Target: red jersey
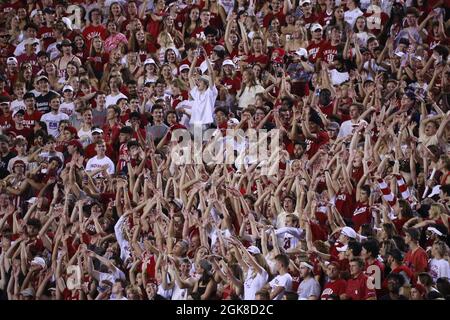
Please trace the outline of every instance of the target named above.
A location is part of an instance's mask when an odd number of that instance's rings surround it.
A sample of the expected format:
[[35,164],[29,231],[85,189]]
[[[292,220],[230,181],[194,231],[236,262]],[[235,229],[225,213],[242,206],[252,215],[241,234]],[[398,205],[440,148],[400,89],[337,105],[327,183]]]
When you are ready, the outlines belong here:
[[408,267],[415,273],[426,272],[428,267],[428,257],[425,251],[422,247],[418,247],[415,251],[410,250],[408,251],[404,259],[404,264]]
[[318,57],[318,52],[319,54],[320,49],[325,42],[326,41],[322,40],[321,41],[317,43],[312,41],[308,46],[307,48],[309,59],[310,62],[315,63]]
[[37,37],[43,41],[44,48],[43,52],[44,51],[48,48],[48,46],[56,41],[54,34],[53,28],[51,27],[44,26],[39,29]]
[[329,64],[335,60],[338,52],[337,50],[337,46],[333,46],[330,42],[326,42],[321,46],[318,57]]
[[368,278],[362,271],[357,277],[348,280],[345,292],[349,298],[349,299],[354,300],[367,300],[368,298],[372,298],[376,297],[376,293],[374,289],[369,289],[368,282]]
[[90,47],[91,41],[94,37],[99,36],[104,41],[107,37],[107,31],[104,25],[92,26],[94,25],[90,25],[85,28],[84,29],[82,33],[83,37],[85,38],[87,47]]
[[356,202],[356,207],[353,213],[352,219],[353,225],[353,229],[358,231],[361,226],[361,225],[366,224],[371,222],[372,215],[370,210],[370,206],[368,204],[364,204],[360,202]]
[[346,192],[344,193],[340,193],[336,196],[335,205],[337,210],[341,215],[344,218],[348,219],[352,219],[353,213],[355,209],[355,201],[356,203],[354,192],[352,195]]
[[329,14],[326,10],[319,13],[321,14],[318,15],[319,23],[323,26],[328,25],[332,19],[333,17],[333,12],[335,11],[331,11]]
[[339,296],[345,293],[347,284],[345,280],[341,279],[340,279],[333,281],[329,281],[324,287],[324,289],[321,295],[321,300],[328,300],[329,296],[334,295]]
[[305,141],[307,144],[306,152],[308,156],[309,160],[318,151],[321,146],[329,142],[329,137],[327,132],[325,131],[320,131],[316,133],[317,137],[316,139],[308,139]]

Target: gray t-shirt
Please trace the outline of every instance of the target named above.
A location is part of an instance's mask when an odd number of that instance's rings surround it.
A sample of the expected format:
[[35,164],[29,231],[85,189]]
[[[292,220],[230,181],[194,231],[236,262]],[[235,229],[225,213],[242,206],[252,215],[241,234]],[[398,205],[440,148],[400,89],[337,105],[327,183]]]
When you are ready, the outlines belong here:
[[151,135],[152,136],[155,143],[156,145],[161,140],[169,129],[169,127],[163,123],[159,125],[148,125],[146,129],[148,139],[150,136]]
[[321,291],[319,283],[313,278],[309,278],[307,279],[302,281],[299,286],[297,291],[299,300],[305,300],[310,298],[308,297],[314,296],[319,299],[321,292]]
[[92,112],[92,116],[93,126],[101,128],[106,122],[106,115],[107,111],[108,110],[104,109],[100,111],[96,109],[93,109]]

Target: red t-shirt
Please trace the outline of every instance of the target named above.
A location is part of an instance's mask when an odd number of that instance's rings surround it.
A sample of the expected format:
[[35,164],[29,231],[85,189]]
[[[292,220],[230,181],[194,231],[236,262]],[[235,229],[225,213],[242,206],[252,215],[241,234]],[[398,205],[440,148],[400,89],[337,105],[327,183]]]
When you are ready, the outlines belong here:
[[330,42],[326,42],[321,46],[318,57],[324,61],[328,63],[330,63],[334,61],[336,57],[338,52],[337,50],[337,46],[333,46]]
[[324,40],[321,41],[317,43],[313,42],[312,42],[309,44],[307,48],[309,59],[310,62],[315,63],[317,60],[320,49],[325,42]]
[[355,197],[354,192],[352,195],[346,192],[344,193],[339,193],[336,197],[335,205],[337,210],[341,215],[343,218],[352,219],[354,210],[355,210]]
[[92,26],[94,25],[89,25],[83,30],[82,34],[86,41],[87,48],[88,47],[90,47],[91,41],[94,37],[99,36],[104,41],[107,37],[107,31],[104,25]]
[[246,62],[250,64],[260,63],[263,67],[267,65],[269,62],[269,58],[268,56],[264,54],[260,54],[259,56],[253,55],[255,54],[250,54],[247,59]]
[[376,293],[374,289],[369,289],[367,282],[368,277],[362,272],[356,277],[348,280],[345,292],[349,298],[349,299],[354,300],[366,300],[370,298],[376,297]]
[[411,269],[414,273],[426,272],[428,267],[428,257],[425,251],[422,247],[418,247],[415,251],[409,250],[411,251],[408,251],[404,259],[404,264]]
[[328,143],[329,139],[328,133],[325,131],[320,131],[316,133],[317,137],[316,139],[307,139],[306,141],[307,145],[306,152],[308,156],[309,160],[318,151],[321,146],[327,143]]
[[37,37],[43,40],[44,48],[43,52],[44,51],[48,48],[48,46],[56,41],[54,34],[53,28],[51,27],[44,26],[40,28],[38,32]]
[[364,204],[360,202],[356,202],[356,207],[353,213],[352,219],[354,226],[353,224],[353,229],[355,230],[359,230],[360,226],[371,222],[372,215],[371,214],[370,207],[368,204]]
[[334,295],[338,296],[338,297],[346,292],[346,288],[347,284],[345,280],[341,279],[339,279],[332,282],[331,281],[329,282],[325,285],[321,295],[321,300],[327,300],[330,295]]

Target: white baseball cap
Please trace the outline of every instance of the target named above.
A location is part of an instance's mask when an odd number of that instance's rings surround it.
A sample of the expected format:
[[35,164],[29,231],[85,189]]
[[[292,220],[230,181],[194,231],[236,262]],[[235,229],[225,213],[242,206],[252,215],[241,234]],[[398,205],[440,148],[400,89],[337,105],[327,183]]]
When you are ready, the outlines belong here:
[[343,234],[348,237],[351,238],[355,239],[357,238],[357,234],[355,230],[352,228],[347,226],[342,229],[341,234]]
[[312,2],[309,0],[302,0],[304,1],[301,0],[299,3],[300,6],[303,6],[303,4],[310,3]]
[[148,64],[156,64],[154,60],[155,59],[149,58],[144,61],[144,66]]
[[68,90],[73,92],[74,90],[74,88],[70,85],[65,85],[63,88],[62,92],[64,92]]
[[227,59],[223,61],[222,66],[229,65],[235,67],[235,65],[233,61],[229,59]]
[[300,57],[308,57],[308,53],[306,49],[304,48],[300,48],[294,53]]
[[179,67],[179,71],[180,73],[184,70],[188,69],[188,70],[190,69],[189,65],[185,64],[184,64]]
[[261,252],[259,248],[255,246],[249,246],[247,249],[248,252],[252,254],[261,254]]
[[323,27],[318,23],[313,23],[310,28],[311,31],[317,30],[318,29],[323,30]]

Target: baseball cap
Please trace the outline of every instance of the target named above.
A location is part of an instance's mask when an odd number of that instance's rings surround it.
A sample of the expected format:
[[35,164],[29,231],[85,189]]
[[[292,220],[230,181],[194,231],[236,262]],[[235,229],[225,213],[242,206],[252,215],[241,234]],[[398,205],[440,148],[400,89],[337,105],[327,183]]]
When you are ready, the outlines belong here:
[[30,15],[31,20],[33,17],[41,12],[41,10],[36,9],[32,10],[32,11]]
[[172,203],[176,206],[181,210],[183,208],[183,204],[181,200],[182,199],[177,198],[173,198],[171,201],[171,203]]
[[395,53],[396,56],[400,58],[401,58],[406,54],[403,52],[399,51]]
[[37,256],[31,261],[31,265],[37,265],[43,268],[43,270],[46,266],[46,263],[44,259],[41,257]]
[[51,7],[47,7],[42,11],[45,13],[51,14],[55,13],[55,9]]
[[331,130],[336,130],[340,129],[340,127],[339,123],[335,122],[330,122],[328,126],[328,129]]
[[227,123],[230,124],[239,124],[239,120],[235,118],[230,118]]
[[74,89],[71,85],[66,85],[64,86],[62,91],[64,92],[67,91],[72,91],[73,93]]
[[213,50],[214,51],[225,51],[225,50],[224,46],[220,45],[216,45]]
[[7,64],[9,64],[13,63],[18,64],[18,60],[14,57],[8,57],[7,60]]
[[33,297],[35,296],[35,292],[33,288],[32,287],[28,287],[30,288],[27,288],[21,291],[20,294],[23,296],[29,297]]
[[67,29],[69,29],[71,31],[73,30],[72,25],[72,24],[71,20],[67,17],[62,17],[61,19],[64,24],[66,25]]
[[28,45],[39,44],[39,40],[35,38],[29,38],[24,41],[24,45]]
[[19,165],[21,165],[25,167],[26,165],[24,161],[19,159],[19,160],[14,161],[13,166],[13,168]]
[[227,59],[223,61],[222,66],[229,65],[235,67],[235,65],[233,61],[229,59]]
[[8,97],[4,96],[0,96],[0,104],[9,104],[10,100]]
[[180,73],[185,70],[189,70],[190,69],[189,65],[185,64],[184,64],[179,67],[179,71]]
[[61,50],[62,47],[67,47],[72,46],[72,42],[68,39],[63,39],[65,40],[62,40],[60,44],[57,45],[58,50]]
[[103,130],[99,128],[96,128],[92,130],[91,133],[92,134],[96,133],[101,134],[103,134]]
[[200,81],[201,80],[205,81],[209,83],[210,79],[209,76],[205,75],[203,75],[200,77]]
[[313,23],[310,28],[311,31],[314,31],[318,29],[323,30],[323,27],[318,23]]
[[155,59],[149,58],[144,61],[144,66],[148,64],[156,64],[154,60]]
[[311,1],[309,0],[302,0],[299,2],[299,6],[302,6],[307,3],[311,3]]
[[25,115],[25,110],[21,109],[17,109],[12,113],[12,117],[16,116],[18,114]]
[[342,234],[350,238],[356,239],[357,238],[357,234],[355,230],[352,228],[347,226],[342,229],[341,234]]
[[39,82],[42,80],[44,80],[48,82],[49,82],[48,77],[44,75],[42,75],[38,77],[36,81]]
[[344,246],[336,247],[336,250],[339,252],[344,252],[348,249],[348,245],[342,245]]
[[30,91],[26,93],[25,93],[23,97],[24,100],[30,98],[35,98],[35,95]]
[[252,254],[261,254],[261,252],[259,248],[255,246],[249,246],[247,249],[248,252]]
[[300,57],[307,57],[308,55],[308,53],[306,49],[304,48],[300,48],[294,53]]
[[304,261],[300,263],[301,268],[302,267],[305,267],[311,270],[312,272],[314,268],[311,264],[310,264]]

